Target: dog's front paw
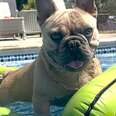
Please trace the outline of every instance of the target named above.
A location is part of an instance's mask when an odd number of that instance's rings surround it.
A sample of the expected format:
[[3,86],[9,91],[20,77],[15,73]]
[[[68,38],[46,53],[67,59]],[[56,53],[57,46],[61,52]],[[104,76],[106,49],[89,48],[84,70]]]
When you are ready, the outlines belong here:
[[33,109],[35,114],[33,115],[36,116],[50,116],[49,104],[48,100],[44,99],[43,95],[42,97],[39,97],[35,98],[34,96],[33,101]]

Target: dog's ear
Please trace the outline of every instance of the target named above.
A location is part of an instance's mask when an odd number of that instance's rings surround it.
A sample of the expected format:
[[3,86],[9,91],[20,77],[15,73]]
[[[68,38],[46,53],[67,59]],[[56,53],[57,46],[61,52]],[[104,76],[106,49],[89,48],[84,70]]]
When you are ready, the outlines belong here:
[[59,10],[64,10],[65,8],[65,4],[63,0],[36,0],[36,5],[38,13],[37,16],[38,14],[37,19],[38,20],[40,27],[44,22],[44,21],[56,11]]
[[97,8],[95,2],[95,0],[74,0],[74,4],[75,6],[73,7],[78,7],[83,10],[89,13],[90,14],[95,17],[97,16]]

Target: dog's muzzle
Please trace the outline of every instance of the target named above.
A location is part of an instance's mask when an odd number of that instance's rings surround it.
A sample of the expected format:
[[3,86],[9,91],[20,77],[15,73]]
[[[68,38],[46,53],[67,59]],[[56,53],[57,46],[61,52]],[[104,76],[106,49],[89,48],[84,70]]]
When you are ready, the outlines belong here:
[[72,54],[73,60],[74,60],[78,59],[83,61],[83,59],[84,61],[86,57],[87,58],[91,56],[91,52],[92,52],[90,47],[89,42],[85,36],[81,34],[79,34],[75,36],[71,35],[73,36],[69,36],[65,38],[63,43],[61,44],[62,46],[61,50],[68,51],[71,56]]
[[90,44],[86,37],[83,35],[79,34],[75,36],[75,35],[68,36],[63,38],[63,39],[60,43],[59,48],[54,51],[49,51],[48,54],[51,59],[52,57],[53,62],[60,65],[61,66],[65,69],[68,70],[72,71],[76,71],[78,70],[87,64],[89,60],[90,61],[93,58],[94,54],[93,50],[90,46]]
[[89,42],[85,36],[80,34],[79,34],[75,36],[72,35],[67,37],[66,36],[63,42],[61,44],[62,48],[61,46],[61,52],[64,52],[64,55],[67,56],[68,56],[66,60],[64,61],[66,61],[64,66],[67,67],[73,68],[74,69],[78,69],[82,67],[85,63],[86,62],[91,59],[94,55],[93,49],[91,48]]
[[78,50],[83,46],[81,45],[88,45],[88,40],[86,39],[87,38],[82,35],[78,35],[76,36],[69,36],[65,38],[66,42],[65,40],[64,46],[70,50],[68,51],[74,52]]

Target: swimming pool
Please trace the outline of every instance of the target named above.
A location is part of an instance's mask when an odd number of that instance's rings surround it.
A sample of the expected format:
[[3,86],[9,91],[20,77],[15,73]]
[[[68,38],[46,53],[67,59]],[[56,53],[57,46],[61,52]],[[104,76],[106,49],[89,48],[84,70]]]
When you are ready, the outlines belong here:
[[[13,66],[20,67],[24,65],[33,61],[38,55],[35,53],[25,53],[25,54],[9,55],[0,56],[0,65],[9,66]],[[116,46],[109,46],[107,47],[99,47],[96,51],[96,53],[98,57],[100,60],[102,67],[103,70],[105,70],[109,67],[115,63],[116,63]],[[32,104],[28,102],[19,102],[15,103],[11,105],[10,104],[10,108],[11,108],[17,112],[21,113],[24,116],[32,116],[33,114],[32,108]],[[52,116],[60,116],[60,112],[61,112],[63,108],[55,107],[56,106],[51,106],[51,108]]]
[[[15,54],[11,55],[0,55],[0,65],[3,66],[10,66],[21,67],[28,63],[30,63],[36,59],[38,55],[37,53],[27,53],[29,52],[20,54],[13,55]],[[97,56],[100,60],[102,67],[103,70],[105,70],[109,67],[115,63],[116,63],[116,46],[111,46],[107,47],[100,47],[97,49],[96,50],[96,54]]]
[[98,48],[96,51],[97,56],[99,59],[100,60],[103,71],[105,70],[114,64],[116,64],[116,47],[106,47],[104,48]]

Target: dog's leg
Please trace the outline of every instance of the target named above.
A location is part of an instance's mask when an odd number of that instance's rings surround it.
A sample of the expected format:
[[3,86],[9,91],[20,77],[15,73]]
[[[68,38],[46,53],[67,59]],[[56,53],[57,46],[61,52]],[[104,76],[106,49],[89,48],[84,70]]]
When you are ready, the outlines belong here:
[[45,99],[47,98],[43,96],[39,96],[35,98],[34,96],[32,100],[33,104],[33,108],[36,116],[50,116],[49,103],[48,99]]
[[12,101],[10,96],[9,95],[8,89],[6,88],[4,88],[0,87],[0,106],[3,106],[11,102]]
[[1,85],[0,83],[0,106],[3,105],[1,106],[6,105],[7,105],[7,104],[12,102],[13,100],[11,95],[9,94],[11,93],[9,85],[10,85],[12,81],[11,79],[8,84],[8,80],[6,78],[6,76],[4,80],[3,78]]

